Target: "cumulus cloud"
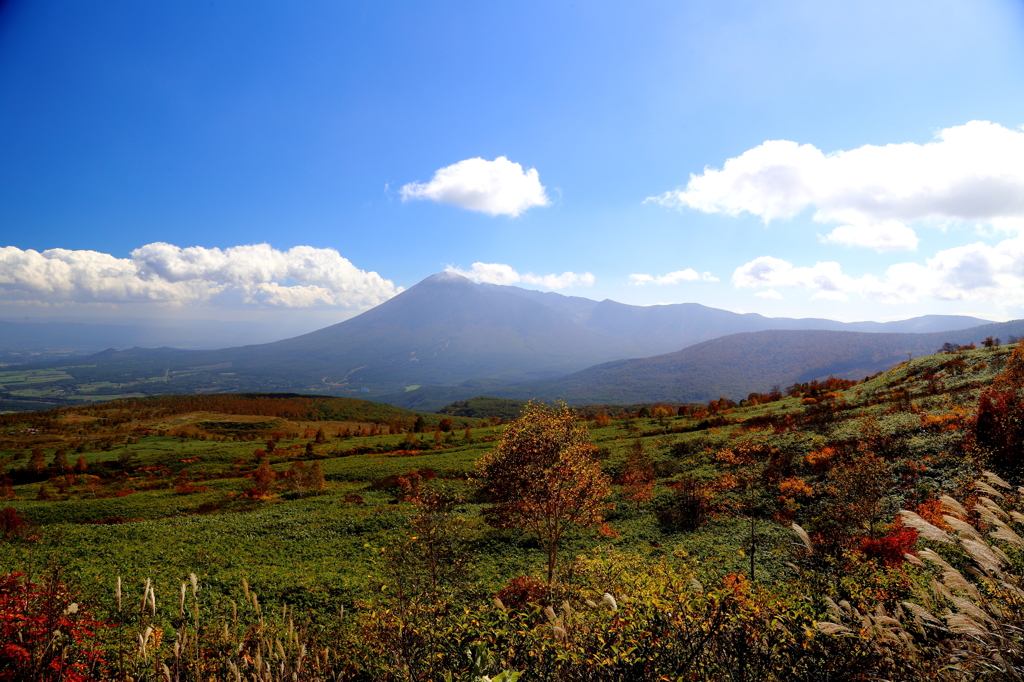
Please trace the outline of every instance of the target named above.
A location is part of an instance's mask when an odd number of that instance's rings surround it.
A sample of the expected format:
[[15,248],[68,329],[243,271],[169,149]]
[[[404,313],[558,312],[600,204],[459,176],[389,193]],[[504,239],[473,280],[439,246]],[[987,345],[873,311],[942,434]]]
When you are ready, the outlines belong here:
[[40,252],[0,246],[0,301],[34,301],[42,303],[112,303],[147,302],[171,305],[233,303],[298,308],[321,306],[359,308],[377,305],[402,290],[376,273],[359,270],[335,250],[298,246],[283,252],[264,244],[225,248],[181,247],[157,241],[132,251],[129,258],[117,258],[109,254],[86,250],[51,249]]
[[464,270],[450,266],[445,270],[457,273],[477,282],[502,285],[513,285],[519,283],[533,284],[551,289],[559,289],[576,286],[592,286],[595,280],[594,276],[590,272],[581,273],[565,272],[561,274],[537,275],[530,273],[520,274],[510,266],[505,264],[475,262],[469,270]]
[[796,266],[784,260],[768,256],[759,257],[737,268],[733,275],[733,285],[742,288],[774,289],[787,287],[814,291],[814,297],[845,301],[848,295],[855,294],[870,300],[886,303],[912,303],[922,299],[986,301],[999,305],[1024,305],[1024,236],[1016,236],[991,245],[979,242],[940,251],[922,264],[910,262],[893,264],[881,278],[870,273],[856,278],[843,273],[839,264],[834,262],[819,262],[812,266]]
[[825,153],[811,145],[782,140],[769,141],[725,162],[721,169],[706,169],[699,175],[692,175],[686,187],[647,199],[662,205],[736,216],[745,213],[762,218],[765,222],[792,217],[813,206],[815,220],[822,223],[842,223],[826,239],[841,245],[865,247],[880,251],[916,248],[917,238],[906,222],[923,221],[986,223],[1001,229],[1022,229],[1024,220],[1024,130],[1012,130],[990,122],[974,121],[940,131],[933,142],[862,146],[853,150]]
[[781,293],[773,289],[769,289],[765,291],[756,292],[754,295],[758,297],[769,299],[782,299],[783,297]]
[[520,164],[509,161],[505,156],[499,156],[493,161],[477,158],[467,159],[437,170],[428,183],[410,183],[403,186],[400,192],[403,201],[426,199],[492,215],[506,215],[514,217],[535,206],[548,206],[550,202],[541,183],[536,169],[524,170]]
[[861,224],[844,225],[836,228],[828,235],[823,240],[849,247],[864,247],[880,252],[903,250],[916,250],[919,241],[915,231],[897,220],[884,220],[874,223],[868,222]]
[[629,274],[630,283],[634,285],[643,285],[651,283],[661,285],[675,284],[700,280],[715,282],[719,280],[708,272],[699,273],[690,267],[686,269],[672,272],[659,276],[653,276],[649,274]]

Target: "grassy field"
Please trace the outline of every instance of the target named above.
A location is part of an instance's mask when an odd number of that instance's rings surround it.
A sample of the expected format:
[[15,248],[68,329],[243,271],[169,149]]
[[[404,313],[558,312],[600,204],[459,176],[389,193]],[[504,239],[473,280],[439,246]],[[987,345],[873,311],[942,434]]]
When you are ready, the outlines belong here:
[[[401,555],[416,541],[417,500],[404,496],[399,477],[420,476],[427,489],[455,501],[452,514],[460,529],[459,557],[465,568],[447,608],[480,609],[524,577],[544,576],[546,556],[532,533],[488,526],[473,478],[477,461],[499,443],[506,428],[498,419],[419,414],[424,432],[412,431],[414,413],[359,402],[320,404],[311,398],[281,398],[265,409],[248,409],[262,399],[242,396],[233,408],[222,395],[108,403],[35,415],[4,417],[0,456],[8,476],[3,503],[33,525],[21,537],[0,543],[0,568],[40,575],[55,567],[98,610],[113,610],[118,576],[135,597],[149,579],[165,605],[192,572],[203,586],[204,607],[223,613],[250,588],[268,610],[296,609],[315,622],[337,627],[339,613],[380,615],[398,607],[394,595],[403,591]],[[794,386],[790,396],[753,396],[739,405],[594,407],[583,418],[602,469],[612,480],[612,508],[601,531],[574,529],[561,541],[559,582],[598,600],[605,589],[629,605],[657,593],[655,578],[684,567],[691,579],[705,585],[757,584],[787,602],[783,609],[825,609],[824,590],[859,605],[872,598],[905,599],[928,574],[875,549],[904,536],[894,516],[901,507],[926,514],[940,494],[964,495],[978,475],[977,459],[964,444],[982,391],[1005,369],[1011,348],[969,350],[917,359],[865,381]],[[639,452],[654,480],[646,498],[636,497],[627,475]],[[277,476],[265,494],[253,495],[258,466],[265,458]],[[315,463],[324,474],[324,490],[315,491],[295,482]],[[795,521],[807,528],[820,553],[811,558],[790,526]],[[154,622],[169,632],[174,626],[173,605],[161,606]],[[64,475],[52,467],[59,449],[80,469]],[[49,465],[39,473],[28,470],[34,452]]]

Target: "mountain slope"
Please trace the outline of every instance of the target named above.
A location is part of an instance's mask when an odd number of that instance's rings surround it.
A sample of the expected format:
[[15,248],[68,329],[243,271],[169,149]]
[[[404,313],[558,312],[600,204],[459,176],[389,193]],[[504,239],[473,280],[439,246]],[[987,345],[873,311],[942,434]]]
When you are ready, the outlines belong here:
[[673,353],[646,358],[612,361],[558,378],[503,387],[425,387],[385,399],[392,405],[432,412],[452,402],[485,394],[499,398],[552,400],[557,398],[576,405],[604,403],[621,404],[664,401],[703,402],[720,397],[739,399],[753,391],[766,392],[774,385],[785,386],[833,376],[855,380],[885,370],[909,358],[934,353],[946,342],[962,345],[980,342],[990,335],[1004,339],[1024,337],[1024,320],[985,325],[952,332],[898,334],[815,330],[779,330],[734,334],[698,344]]
[[1007,338],[1024,336],[1024,319],[955,331],[924,334],[902,334],[803,330],[783,330],[735,334],[694,345],[676,352],[648,358],[608,362],[558,379],[530,382],[490,392],[494,397],[561,399],[577,404],[594,403],[628,403],[662,401],[705,401],[722,396],[737,399],[752,391],[765,392],[775,383],[781,386],[833,376],[856,379],[887,369],[907,359],[933,353],[946,342],[962,345],[979,342],[989,336]]
[[[767,318],[756,314],[741,315],[692,303],[642,307],[502,286],[476,284],[456,273],[446,272],[428,278],[382,304],[349,320],[306,334],[271,343],[208,351],[181,351],[168,348],[110,351],[60,364],[71,377],[65,384],[74,392],[91,381],[90,391],[126,393],[240,391],[319,391],[345,395],[352,391],[382,393],[404,391],[407,386],[449,386],[476,380],[473,385],[455,386],[441,405],[523,381],[551,379],[609,361],[658,355],[731,333],[778,328],[853,328],[866,324],[879,331],[902,325],[917,329],[971,324],[975,318],[943,317],[919,318],[898,323],[844,323],[812,319]],[[68,397],[63,384],[54,382],[45,387],[25,387],[41,396]],[[422,402],[424,392],[395,398]]]

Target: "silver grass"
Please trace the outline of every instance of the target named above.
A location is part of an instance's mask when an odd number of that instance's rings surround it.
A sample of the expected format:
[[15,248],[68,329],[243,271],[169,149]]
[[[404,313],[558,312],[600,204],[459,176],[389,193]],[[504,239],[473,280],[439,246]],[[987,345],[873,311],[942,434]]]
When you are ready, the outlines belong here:
[[602,604],[606,605],[610,608],[612,612],[617,612],[617,604],[615,598],[609,593],[604,593],[601,600]]
[[1024,548],[1024,539],[1003,523],[998,530],[989,534],[992,538],[1006,541],[1020,548]]
[[970,524],[956,517],[948,515],[944,515],[943,518],[953,529],[963,536],[971,537],[978,540],[982,539],[976,528]]
[[834,623],[826,621],[815,622],[815,628],[827,635],[850,635],[854,634],[850,628]]
[[947,543],[952,543],[954,540],[949,534],[928,522],[915,513],[905,509],[899,511],[903,524],[915,530],[924,538],[930,540]]
[[[996,517],[1009,520],[1009,516],[998,504],[988,497],[980,496],[978,499],[981,506],[982,506],[996,516]],[[979,511],[979,505],[975,505],[975,511]]]
[[997,555],[989,545],[985,543],[967,539],[961,539],[961,545],[972,557],[979,566],[985,570],[992,571],[998,571],[1004,563],[1003,559]]
[[703,593],[704,589],[701,583],[694,577],[690,581],[690,585],[693,590],[699,593]]
[[990,485],[982,480],[977,480],[974,485],[975,489],[995,497],[1002,499],[1004,498],[1003,494],[998,491]]
[[910,602],[902,602],[902,606],[908,610],[913,614],[922,620],[931,623],[938,624],[942,622],[939,619],[926,609],[917,604]]
[[1000,487],[1008,490],[1012,488],[1012,486],[993,472],[985,470],[981,473],[990,485]]
[[794,522],[792,525],[792,529],[796,534],[804,545],[808,552],[809,553],[813,553],[813,546],[808,534],[800,525]]
[[920,567],[924,567],[925,565],[917,556],[911,553],[904,553],[904,559],[910,563]]
[[990,615],[980,608],[973,602],[964,598],[954,597],[953,602],[954,606],[962,613],[977,621],[994,622]]
[[552,607],[549,605],[545,607],[543,611],[547,618],[552,622],[556,620],[556,615]]
[[963,506],[954,498],[948,495],[942,495],[939,499],[944,508],[951,513],[965,518],[969,517],[969,514]]
[[984,638],[992,634],[980,624],[968,617],[962,614],[950,614],[947,618],[947,623],[951,631],[958,634],[962,634]]

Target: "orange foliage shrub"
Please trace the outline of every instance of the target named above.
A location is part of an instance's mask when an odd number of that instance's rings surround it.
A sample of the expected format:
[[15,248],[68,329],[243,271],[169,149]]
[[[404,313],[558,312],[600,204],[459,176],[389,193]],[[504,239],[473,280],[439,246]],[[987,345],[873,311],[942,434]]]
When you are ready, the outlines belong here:
[[817,473],[821,474],[826,472],[831,468],[833,459],[837,453],[832,447],[826,447],[821,450],[813,451],[807,454],[805,458],[805,463]]
[[803,479],[799,477],[794,476],[784,480],[779,483],[780,492],[783,496],[798,499],[812,496],[814,493],[814,488]]
[[943,517],[947,513],[938,497],[932,496],[915,507],[913,511],[926,521],[944,530],[950,530],[950,527]]

